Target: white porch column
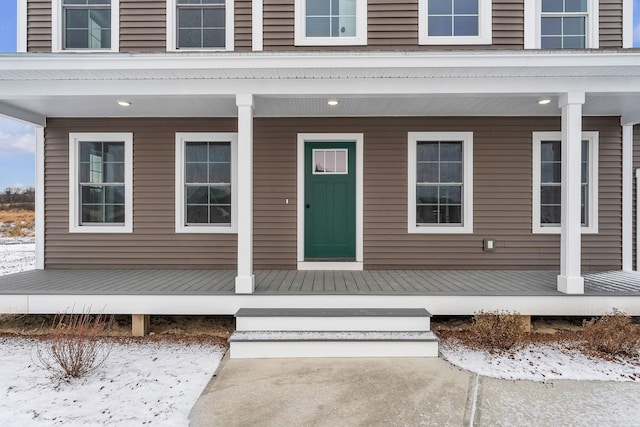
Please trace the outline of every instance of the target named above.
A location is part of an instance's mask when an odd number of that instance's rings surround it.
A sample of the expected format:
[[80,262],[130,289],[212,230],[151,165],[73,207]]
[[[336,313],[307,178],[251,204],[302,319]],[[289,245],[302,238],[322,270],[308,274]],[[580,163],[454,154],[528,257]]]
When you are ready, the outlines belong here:
[[560,274],[557,279],[557,290],[569,294],[579,294],[584,293],[584,280],[581,276],[581,174],[582,106],[585,101],[585,94],[581,92],[570,92],[562,95],[559,100],[559,106],[562,111],[562,118],[561,123],[562,131],[561,214],[561,251]]
[[237,212],[237,248],[238,252],[237,267],[237,276],[235,280],[235,293],[253,293],[254,289],[253,260],[253,94],[237,94],[236,99],[238,110],[238,178],[236,189],[238,195]]
[[45,196],[44,192],[45,186],[45,152],[44,127],[40,126],[36,126],[35,130],[36,142],[36,151],[35,162],[36,160],[35,177],[36,182],[35,191],[35,230],[36,256],[36,269],[41,270],[45,268],[44,256],[45,252],[45,232],[44,228],[45,220]]
[[633,239],[633,174],[633,125],[623,125],[622,128],[622,270],[630,272],[633,268],[633,249],[632,251]]

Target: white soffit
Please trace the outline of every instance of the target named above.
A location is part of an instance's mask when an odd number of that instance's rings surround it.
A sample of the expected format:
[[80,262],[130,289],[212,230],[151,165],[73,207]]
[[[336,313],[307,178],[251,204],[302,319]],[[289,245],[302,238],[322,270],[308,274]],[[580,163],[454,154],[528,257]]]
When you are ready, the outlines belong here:
[[[554,116],[559,114],[556,100],[558,95],[567,91],[587,92],[584,115],[636,116],[640,102],[640,52],[557,52],[531,51],[481,52],[392,52],[270,53],[178,54],[0,54],[0,106],[22,112],[51,117],[236,117],[235,96],[238,92],[256,94],[255,117],[332,116]],[[125,98],[133,104],[125,109],[116,105],[116,100]],[[536,101],[542,97],[553,98],[551,105],[539,106]],[[328,96],[341,101],[334,108],[326,105]]]

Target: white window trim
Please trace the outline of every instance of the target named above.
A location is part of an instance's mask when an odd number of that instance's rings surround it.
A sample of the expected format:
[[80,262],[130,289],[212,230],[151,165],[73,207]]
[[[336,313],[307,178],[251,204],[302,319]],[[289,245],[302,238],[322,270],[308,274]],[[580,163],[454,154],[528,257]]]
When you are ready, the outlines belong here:
[[427,4],[428,0],[419,0],[419,45],[463,45],[467,44],[471,45],[478,44],[488,45],[492,44],[492,0],[479,0],[478,9],[479,16],[478,29],[478,36],[428,36],[428,9]]
[[[561,234],[561,226],[548,225],[543,227],[540,223],[540,201],[541,174],[540,170],[541,154],[541,141],[561,141],[561,131],[549,132],[533,132],[532,195],[532,234]],[[599,134],[596,130],[595,131],[582,132],[582,140],[589,140],[589,185],[588,226],[582,226],[582,234],[598,234],[598,208],[599,202],[598,197],[599,179],[598,181],[599,159]],[[562,158],[562,162],[566,161]]]
[[295,32],[295,46],[338,46],[367,45],[367,0],[356,0],[356,35],[353,37],[306,37],[306,0],[295,0],[294,22]]
[[[525,9],[524,38],[524,49],[541,49],[541,0],[525,0],[524,11]],[[586,49],[599,49],[599,0],[588,0],[587,7]]]
[[167,51],[234,51],[235,31],[234,0],[225,0],[225,48],[184,48],[178,49],[177,44],[177,9],[176,0],[167,0],[166,5],[166,45]]
[[111,0],[111,49],[64,49],[63,42],[63,35],[62,0],[52,0],[52,52],[80,52],[84,53],[99,52],[119,52],[119,22],[120,10],[119,6],[120,0]]
[[[69,233],[133,233],[133,133],[69,133]],[[125,224],[81,224],[80,209],[79,204],[81,199],[79,191],[79,144],[83,141],[124,142],[125,172],[124,182],[125,186]]]
[[[473,234],[473,132],[408,132],[408,233],[437,234]],[[443,224],[423,225],[417,226],[416,221],[416,179],[417,141],[463,141],[463,193],[462,198],[463,224],[459,226]]]
[[[175,233],[198,233],[221,234],[237,233],[238,213],[238,206],[237,187],[238,177],[237,173],[238,167],[238,137],[237,133],[213,133],[191,132],[177,132],[175,138]],[[231,142],[231,192],[232,216],[230,225],[207,224],[186,226],[185,215],[185,194],[184,190],[185,182],[185,143],[190,141]]]

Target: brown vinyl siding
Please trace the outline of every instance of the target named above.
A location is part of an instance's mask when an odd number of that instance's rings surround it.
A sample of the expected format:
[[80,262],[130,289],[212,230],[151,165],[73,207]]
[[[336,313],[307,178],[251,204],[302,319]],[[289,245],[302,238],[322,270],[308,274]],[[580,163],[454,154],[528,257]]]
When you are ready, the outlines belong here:
[[52,42],[51,38],[52,34],[51,9],[51,0],[27,0],[27,52],[51,52],[52,48]]
[[[237,128],[236,119],[48,119],[45,135],[45,262],[46,268],[99,268],[236,269],[237,239],[236,234],[176,234],[174,218],[174,172],[175,132],[235,132]],[[69,179],[69,132],[133,132],[134,167],[133,184],[134,203],[133,222],[133,233],[113,234],[95,234],[69,233],[68,183]]]
[[[256,269],[296,269],[296,218],[297,134],[331,132],[364,133],[364,256],[366,269],[557,269],[559,265],[559,235],[531,234],[532,164],[532,131],[559,130],[559,118],[484,118],[255,118],[254,137],[254,264]],[[174,157],[175,131],[236,131],[236,119],[49,119],[46,131],[46,214],[46,247],[45,260],[47,268],[235,268],[237,252],[236,234],[176,234],[174,222]],[[407,234],[407,133],[411,131],[472,131],[474,135],[474,233],[467,235]],[[81,234],[68,232],[68,132],[134,132],[134,232],[130,234]],[[584,129],[600,131],[599,234],[583,236],[583,269],[588,270],[620,269],[621,263],[621,132],[618,118],[584,118]],[[497,250],[491,254],[482,251],[482,238],[496,238]],[[640,137],[636,134],[635,166],[640,168]]]
[[[367,269],[559,269],[560,235],[532,234],[532,131],[560,130],[560,120],[556,118],[484,118],[342,118],[256,119],[254,133],[254,199],[254,261],[256,269],[279,268],[296,269],[296,133],[348,132],[364,134],[364,262]],[[474,131],[474,233],[469,235],[407,234],[407,135],[408,131]],[[621,133],[618,118],[584,118],[584,130],[600,131],[599,202],[599,234],[583,236],[583,269],[588,270],[620,269],[621,263]],[[482,238],[495,238],[498,249],[492,253],[482,252]]]
[[166,1],[162,0],[120,0],[120,52],[162,52],[166,51]]
[[418,0],[400,0],[396,2],[389,0],[369,0],[367,16],[368,20],[368,46],[294,46],[294,0],[264,0],[263,10],[264,16],[264,50],[395,50],[471,49],[522,49],[524,45],[524,2],[516,0],[493,0],[493,45],[427,46],[418,44]]
[[599,48],[622,48],[623,34],[623,0],[599,0]]
[[640,270],[640,260],[638,259],[637,246],[637,227],[640,227],[640,224],[638,220],[639,216],[637,209],[637,200],[638,188],[636,184],[636,171],[640,169],[640,125],[636,125],[634,128],[633,157],[633,210],[633,262],[633,266],[636,270]]
[[234,3],[235,26],[234,30],[235,34],[235,44],[234,51],[252,51],[252,0],[235,0]]

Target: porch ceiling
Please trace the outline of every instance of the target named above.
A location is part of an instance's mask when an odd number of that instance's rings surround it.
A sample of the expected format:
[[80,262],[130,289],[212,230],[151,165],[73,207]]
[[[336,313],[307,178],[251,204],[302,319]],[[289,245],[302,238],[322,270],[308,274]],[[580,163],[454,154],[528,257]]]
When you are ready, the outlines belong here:
[[[640,122],[640,52],[576,52],[514,51],[508,52],[379,53],[302,53],[272,54],[266,53],[211,55],[195,54],[153,54],[0,55],[0,114],[38,123],[49,117],[236,117],[235,95],[239,93],[255,94],[255,117],[342,116],[552,116],[561,114],[557,104],[557,96],[568,91],[587,92],[583,115],[622,116],[625,123]],[[115,101],[125,99],[133,104],[127,108],[119,107]],[[543,97],[553,101],[543,107],[536,102]],[[327,99],[337,99],[339,104],[333,107],[327,105]]]

